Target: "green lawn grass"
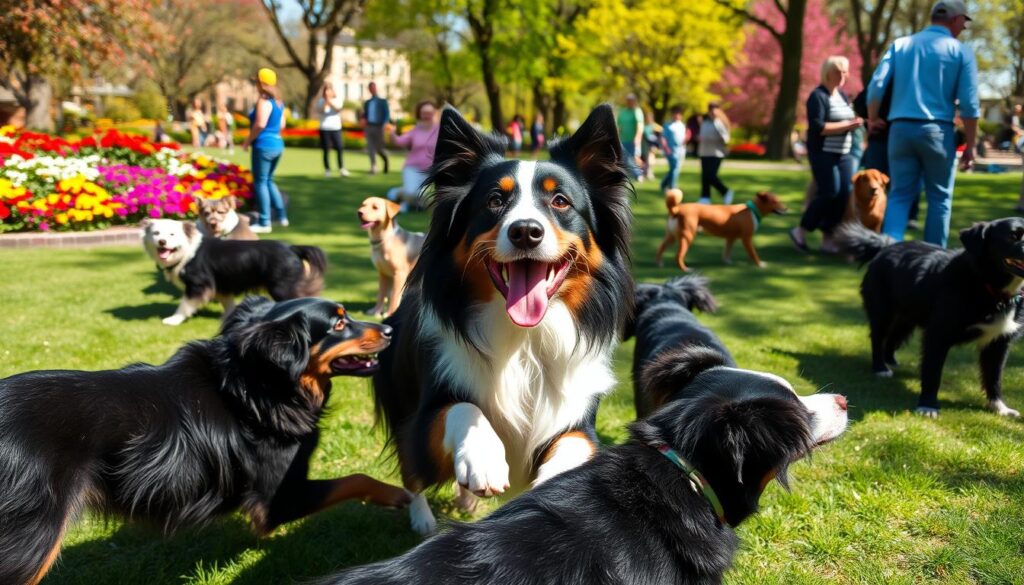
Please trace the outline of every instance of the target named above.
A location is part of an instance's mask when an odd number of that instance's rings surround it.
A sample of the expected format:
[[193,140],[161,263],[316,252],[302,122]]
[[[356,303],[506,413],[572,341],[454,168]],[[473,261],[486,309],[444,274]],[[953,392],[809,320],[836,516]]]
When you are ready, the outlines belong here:
[[[718,314],[700,317],[720,335],[743,367],[773,372],[790,380],[801,394],[824,389],[849,396],[852,425],[844,437],[791,468],[792,493],[773,483],[762,498],[763,511],[738,529],[743,544],[728,583],[1024,583],[1024,424],[984,412],[973,347],[955,348],[948,360],[940,399],[944,408],[938,421],[910,415],[917,393],[917,340],[898,354],[903,364],[893,379],[876,379],[870,372],[867,331],[857,292],[861,271],[834,257],[798,254],[784,231],[796,223],[807,173],[731,170],[727,161],[722,176],[743,199],[766,187],[780,194],[795,212],[787,217],[767,217],[756,240],[767,269],[754,269],[738,247],[734,267],[720,264],[721,240],[699,236],[686,261],[709,278],[722,306]],[[139,361],[162,362],[187,340],[212,336],[217,330],[220,308],[212,305],[177,329],[159,323],[173,312],[179,295],[160,280],[140,247],[0,251],[0,376],[41,368],[104,369]],[[158,584],[283,583],[398,554],[420,541],[408,530],[406,513],[352,503],[281,528],[267,539],[254,538],[239,515],[164,540],[150,528],[87,516],[68,533],[62,556],[45,583],[133,583]],[[285,153],[278,184],[290,197],[291,228],[275,230],[273,237],[324,247],[331,263],[324,294],[359,312],[372,306],[377,285],[367,241],[354,216],[360,200],[400,181],[398,173],[369,178],[364,154],[345,153],[352,178],[323,178],[317,151],[293,149]],[[374,429],[369,382],[338,377],[314,469],[319,478],[360,471],[397,482],[392,461],[381,455],[382,435]],[[1019,176],[960,176],[952,221],[955,229],[1012,213]],[[656,282],[678,273],[674,268],[657,269],[652,256],[663,233],[664,211],[655,184],[640,184],[635,202],[634,273],[638,280]],[[633,343],[624,343],[617,353],[618,389],[601,404],[599,434],[608,443],[620,441],[633,414],[629,366]],[[1022,347],[1011,353],[1004,384],[1010,406],[1024,406]],[[697,194],[699,175],[689,162],[681,179],[690,200]],[[425,213],[399,218],[407,228],[424,229]],[[443,493],[432,502],[441,515],[453,516]]]

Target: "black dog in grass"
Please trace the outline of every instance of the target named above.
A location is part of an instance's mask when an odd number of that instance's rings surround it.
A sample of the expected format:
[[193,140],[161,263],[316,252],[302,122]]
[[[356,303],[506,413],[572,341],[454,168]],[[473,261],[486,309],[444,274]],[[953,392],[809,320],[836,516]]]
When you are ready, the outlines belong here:
[[974,341],[978,346],[982,385],[987,395],[989,409],[1003,416],[1019,416],[1019,411],[1007,407],[1002,397],[1001,380],[1010,345],[1021,335],[1022,314],[1021,289],[1024,282],[1024,218],[1008,218],[976,224],[960,232],[962,250],[948,250],[922,242],[898,242],[850,223],[841,227],[837,236],[841,246],[862,262],[870,262],[860,288],[871,330],[872,362],[875,374],[885,377],[893,375],[890,367],[896,365],[895,352],[918,327],[922,328],[921,391],[917,408],[918,413],[933,417],[939,413],[938,394],[945,360],[952,346]]
[[306,298],[277,303],[255,297],[247,299],[225,320],[221,335],[210,341],[191,342],[162,365],[134,364],[118,370],[92,372],[61,370],[29,372],[0,380],[0,584],[21,585],[41,580],[60,551],[61,541],[74,516],[83,508],[151,522],[166,531],[197,525],[240,508],[247,514],[258,534],[351,498],[392,506],[407,504],[408,492],[359,474],[330,480],[307,480],[309,460],[319,440],[318,423],[331,388],[331,377],[341,375],[369,376],[377,367],[375,354],[389,344],[390,327],[350,320],[341,305],[324,299]]
[[756,511],[762,490],[776,477],[785,485],[788,465],[843,432],[848,422],[844,397],[827,393],[801,398],[778,376],[728,367],[723,356],[711,348],[691,347],[667,352],[644,369],[645,385],[670,398],[664,406],[647,418],[632,425],[627,443],[599,452],[590,461],[554,477],[505,505],[487,518],[473,524],[457,524],[398,558],[347,571],[322,582],[349,585],[452,585],[473,584],[530,585],[589,585],[639,583],[719,583],[730,565],[738,543],[732,528]]
[[627,322],[623,336],[623,341],[636,336],[633,366],[634,400],[638,418],[643,418],[665,402],[668,396],[657,396],[646,390],[642,382],[642,373],[646,365],[667,350],[691,346],[705,346],[716,350],[722,357],[726,365],[735,367],[735,362],[728,350],[714,332],[700,323],[692,312],[695,308],[708,313],[714,313],[719,305],[708,287],[708,279],[694,274],[669,279],[665,284],[637,284],[635,291],[635,312]]

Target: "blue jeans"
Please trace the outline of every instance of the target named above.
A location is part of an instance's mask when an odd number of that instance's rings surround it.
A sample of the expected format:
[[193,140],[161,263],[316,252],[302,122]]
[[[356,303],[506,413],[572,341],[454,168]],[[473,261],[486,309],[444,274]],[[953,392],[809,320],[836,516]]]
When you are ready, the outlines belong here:
[[817,193],[810,203],[801,220],[800,226],[809,231],[819,229],[828,234],[841,220],[850,195],[853,170],[853,158],[848,154],[839,154],[820,151],[809,151],[808,156],[812,173],[817,185]]
[[271,220],[271,206],[279,221],[287,219],[283,198],[277,186],[273,180],[273,175],[283,153],[283,149],[269,149],[253,148],[251,157],[254,188],[259,214],[259,226],[270,226]]
[[[674,154],[664,153],[669,166],[668,171],[661,181],[660,187],[662,191],[678,188],[678,177],[681,169],[682,157]],[[685,156],[685,150],[682,155]]]
[[631,142],[622,142],[623,157],[625,158],[624,165],[627,173],[634,179],[639,179],[642,174],[642,170],[636,165],[636,156],[637,156],[635,144]]
[[889,137],[888,152],[892,179],[883,228],[883,232],[897,240],[903,240],[912,204],[919,196],[922,179],[928,205],[924,231],[924,241],[944,247],[948,240],[956,159],[954,127],[952,123],[902,120],[891,122]]

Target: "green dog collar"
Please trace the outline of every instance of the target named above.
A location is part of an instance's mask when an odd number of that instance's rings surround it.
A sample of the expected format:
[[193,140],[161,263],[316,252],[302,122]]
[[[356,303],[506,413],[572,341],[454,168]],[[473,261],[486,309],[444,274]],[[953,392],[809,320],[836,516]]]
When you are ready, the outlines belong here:
[[745,204],[746,206],[751,212],[753,216],[754,227],[754,231],[757,231],[762,220],[762,216],[755,204],[752,200],[748,200]]
[[713,489],[701,473],[691,464],[676,451],[664,443],[651,445],[685,473],[687,477],[709,503],[717,517],[723,525],[728,525],[724,514],[724,510],[716,494]]

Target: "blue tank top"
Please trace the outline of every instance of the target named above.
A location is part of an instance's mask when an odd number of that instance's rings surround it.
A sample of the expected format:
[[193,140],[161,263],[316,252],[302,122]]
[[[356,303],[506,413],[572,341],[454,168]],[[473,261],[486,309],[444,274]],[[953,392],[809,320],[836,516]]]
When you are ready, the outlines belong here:
[[[261,132],[252,143],[253,148],[258,148],[262,150],[283,150],[284,146],[283,140],[280,134],[281,122],[283,114],[283,109],[275,100],[269,99],[272,109],[265,128]],[[253,108],[248,117],[251,124],[255,124],[256,112],[256,108]]]

